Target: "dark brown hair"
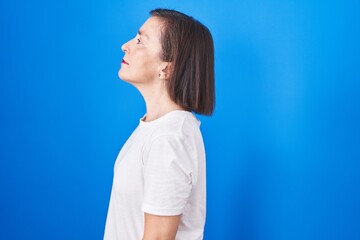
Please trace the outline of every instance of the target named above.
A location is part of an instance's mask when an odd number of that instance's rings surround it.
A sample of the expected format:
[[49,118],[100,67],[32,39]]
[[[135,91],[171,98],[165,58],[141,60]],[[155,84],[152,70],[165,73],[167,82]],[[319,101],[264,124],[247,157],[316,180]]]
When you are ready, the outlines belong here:
[[171,72],[167,83],[167,87],[170,98],[177,104],[190,111],[206,115],[210,115],[214,112],[215,100],[214,73],[214,51],[213,40],[210,31],[203,24],[189,16],[174,10],[162,9],[156,9],[149,12],[153,16],[158,17],[164,20],[164,26],[161,37],[162,47],[162,53],[161,57],[162,61],[171,62],[172,64]]

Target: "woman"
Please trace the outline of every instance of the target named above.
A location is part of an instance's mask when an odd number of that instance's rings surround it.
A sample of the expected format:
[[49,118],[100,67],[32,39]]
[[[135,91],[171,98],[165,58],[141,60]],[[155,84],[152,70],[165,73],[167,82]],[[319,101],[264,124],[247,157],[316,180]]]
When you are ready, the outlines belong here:
[[192,112],[211,116],[214,108],[214,54],[212,37],[207,28],[191,17],[173,10],[156,9],[150,12],[151,16],[141,27],[136,37],[123,45],[121,50],[125,53],[119,72],[119,77],[137,88],[144,98],[146,105],[146,113],[135,130],[122,148],[117,158],[114,169],[114,178],[105,230],[104,239],[137,240],[165,239],[190,240],[202,239],[205,221],[206,201],[205,152],[198,121]]

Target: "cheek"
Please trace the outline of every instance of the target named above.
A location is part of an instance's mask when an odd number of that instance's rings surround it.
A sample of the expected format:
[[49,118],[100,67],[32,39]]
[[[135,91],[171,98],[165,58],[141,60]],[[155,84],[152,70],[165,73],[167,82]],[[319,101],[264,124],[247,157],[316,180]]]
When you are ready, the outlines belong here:
[[140,71],[145,71],[149,74],[151,74],[158,71],[159,62],[155,55],[154,54],[144,53],[139,53],[139,55],[135,58],[134,58],[136,62],[132,63],[135,65],[136,65],[136,69]]
[[152,65],[153,61],[154,63],[154,58],[151,53],[150,55],[148,52],[142,51],[140,51],[135,54],[134,57],[135,64],[140,64],[144,67],[146,67],[148,65]]

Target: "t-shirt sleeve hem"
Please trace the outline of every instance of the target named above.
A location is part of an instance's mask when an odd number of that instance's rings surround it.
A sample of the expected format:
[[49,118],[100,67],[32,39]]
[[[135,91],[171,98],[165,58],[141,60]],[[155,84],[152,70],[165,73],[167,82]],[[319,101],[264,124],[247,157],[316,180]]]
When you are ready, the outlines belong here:
[[182,213],[182,209],[168,209],[156,208],[143,204],[142,209],[144,213],[147,213],[155,215],[164,216],[172,216],[181,215]]

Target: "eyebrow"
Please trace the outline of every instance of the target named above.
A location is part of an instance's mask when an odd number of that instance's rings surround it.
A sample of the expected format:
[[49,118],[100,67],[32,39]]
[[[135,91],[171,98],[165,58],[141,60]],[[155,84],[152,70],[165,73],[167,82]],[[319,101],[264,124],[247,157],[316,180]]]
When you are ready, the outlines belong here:
[[143,32],[139,29],[138,32],[138,34],[147,38],[149,38],[147,34]]

